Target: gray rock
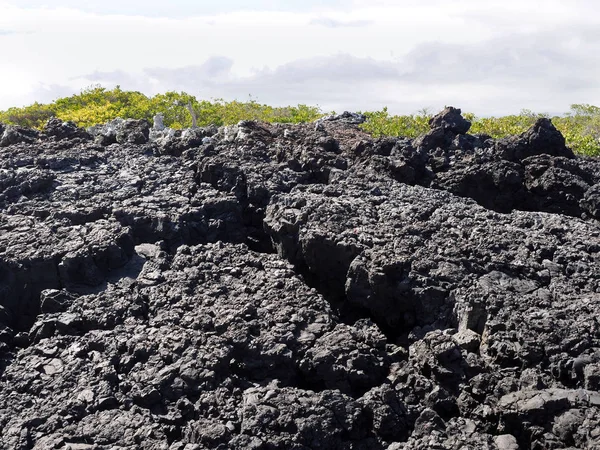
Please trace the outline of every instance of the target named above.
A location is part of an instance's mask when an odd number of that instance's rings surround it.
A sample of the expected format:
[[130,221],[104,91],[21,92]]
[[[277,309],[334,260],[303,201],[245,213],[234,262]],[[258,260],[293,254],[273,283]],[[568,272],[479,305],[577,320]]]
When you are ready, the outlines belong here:
[[472,352],[476,352],[479,346],[482,337],[475,332],[469,329],[464,329],[453,335],[453,338],[460,347],[464,349]]
[[584,385],[585,389],[596,391],[600,391],[600,363],[596,363],[594,364],[590,364],[585,366],[584,371],[584,379],[585,377]]
[[600,281],[600,241],[595,198],[600,179],[599,161],[572,157],[549,122],[542,121],[520,137],[499,141],[467,134],[469,123],[450,107],[432,119],[432,131],[419,139],[372,138],[355,125],[361,118],[349,113],[310,124],[263,124],[245,120],[234,126],[172,130],[144,122],[116,120],[86,132],[53,119],[43,133],[12,127],[0,157],[0,448],[137,448],[183,450],[268,448],[399,449],[576,448],[600,448],[600,398],[598,392]]
[[344,123],[348,124],[357,125],[364,123],[366,120],[366,116],[362,114],[351,112],[345,111],[341,114],[337,114],[326,116],[317,120],[316,123],[329,122],[335,121]]
[[153,125],[152,129],[155,131],[162,131],[166,128],[163,122],[165,117],[161,114],[156,114],[153,119]]
[[513,435],[509,434],[504,434],[495,437],[494,442],[498,449],[499,450],[519,450],[519,446],[517,440]]
[[114,143],[123,144],[143,144],[149,141],[150,130],[150,126],[149,122],[145,120],[124,119],[118,118],[104,125],[100,125],[92,127],[87,130],[90,135],[94,137],[96,143],[106,146]]

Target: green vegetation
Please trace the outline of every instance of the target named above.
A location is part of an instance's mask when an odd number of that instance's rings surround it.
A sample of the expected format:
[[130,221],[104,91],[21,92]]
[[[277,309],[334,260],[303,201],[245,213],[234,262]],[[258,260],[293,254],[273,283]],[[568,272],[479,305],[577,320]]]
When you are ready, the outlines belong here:
[[[494,138],[499,138],[522,133],[532,126],[538,118],[545,117],[551,118],[554,125],[564,136],[568,145],[577,153],[589,156],[600,156],[600,107],[584,104],[573,104],[570,112],[562,116],[549,117],[547,114],[537,114],[527,110],[522,110],[520,114],[500,117],[477,117],[471,113],[466,113],[462,115],[473,123],[469,133],[476,134],[487,134]],[[433,116],[425,110],[413,115],[393,116],[389,115],[386,107],[381,111],[365,113],[368,120],[363,126],[364,130],[377,137],[382,136],[403,136],[413,138],[428,131],[429,127],[428,121]]]
[[0,111],[0,122],[41,129],[50,117],[57,117],[65,121],[74,121],[78,126],[86,127],[109,121],[117,117],[152,120],[155,114],[163,113],[165,126],[176,128],[184,128],[192,126],[192,119],[188,109],[188,104],[192,105],[197,117],[197,126],[204,126],[213,124],[218,126],[236,123],[242,120],[255,120],[268,122],[295,123],[314,121],[323,115],[319,108],[303,105],[292,107],[276,107],[260,104],[253,100],[244,102],[236,101],[227,102],[218,98],[212,101],[198,100],[193,96],[186,93],[169,92],[148,97],[139,92],[121,90],[118,86],[110,91],[100,86],[92,86],[73,96],[59,99],[50,104],[45,105],[37,103],[23,108],[11,108],[6,111]]
[[[165,125],[174,128],[184,128],[192,126],[192,118],[187,105],[192,106],[197,119],[197,126],[234,124],[242,120],[255,120],[267,122],[298,123],[314,121],[326,114],[317,107],[302,105],[283,107],[274,107],[258,103],[252,99],[247,101],[201,100],[184,92],[169,92],[149,97],[139,92],[121,90],[118,86],[111,90],[98,86],[92,86],[73,96],[59,99],[49,104],[36,103],[22,108],[12,108],[0,112],[0,122],[36,128],[42,128],[50,116],[72,121],[80,126],[86,127],[111,120],[117,117],[151,120],[156,113],[163,113]],[[600,107],[584,104],[574,104],[569,113],[551,118],[554,124],[564,135],[569,146],[578,153],[591,156],[600,156]],[[401,136],[413,138],[429,130],[428,121],[432,115],[426,109],[411,115],[394,116],[389,114],[386,107],[380,111],[364,112],[368,120],[361,127],[374,136]],[[540,117],[548,116],[523,109],[520,114],[501,117],[477,117],[470,112],[463,115],[473,122],[470,133],[481,133],[499,138],[524,132]]]

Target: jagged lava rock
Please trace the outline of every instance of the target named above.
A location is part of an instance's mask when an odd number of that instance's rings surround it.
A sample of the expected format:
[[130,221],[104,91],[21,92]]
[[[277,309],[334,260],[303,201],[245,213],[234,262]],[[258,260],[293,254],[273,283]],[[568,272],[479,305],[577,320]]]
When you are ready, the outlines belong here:
[[361,449],[531,449],[600,447],[600,231],[599,222],[600,162],[574,156],[549,120],[541,120],[520,136],[495,141],[488,136],[468,134],[470,123],[452,106],[432,118],[430,132],[416,139],[394,138],[373,139],[358,127],[366,118],[353,112],[328,117],[311,124],[264,124],[245,120],[233,126],[170,130],[161,123],[118,119],[86,131],[52,118],[42,132],[0,125],[0,448],[13,449]]

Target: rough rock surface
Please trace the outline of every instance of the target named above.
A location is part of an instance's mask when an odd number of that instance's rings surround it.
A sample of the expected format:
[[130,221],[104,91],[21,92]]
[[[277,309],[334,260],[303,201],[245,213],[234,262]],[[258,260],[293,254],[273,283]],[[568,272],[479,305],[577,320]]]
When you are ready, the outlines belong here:
[[177,450],[226,449],[600,449],[600,161],[574,156],[550,121],[543,119],[523,135],[497,141],[468,134],[470,125],[455,108],[447,108],[430,121],[431,131],[416,139],[372,139],[357,127],[365,118],[348,113],[297,126],[241,122],[235,126],[174,131],[156,123],[120,119],[86,131],[53,118],[42,132],[0,125],[0,449],[154,449]]

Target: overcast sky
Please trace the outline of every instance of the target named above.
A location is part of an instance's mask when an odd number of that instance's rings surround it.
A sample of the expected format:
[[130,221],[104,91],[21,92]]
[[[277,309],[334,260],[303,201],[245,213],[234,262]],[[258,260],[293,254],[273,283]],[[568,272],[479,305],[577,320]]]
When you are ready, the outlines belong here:
[[387,106],[392,113],[412,113],[424,108],[436,110],[450,104],[482,116],[518,113],[522,108],[551,114],[566,112],[572,103],[600,104],[600,18],[598,0],[307,0],[297,1],[257,0],[114,0],[92,1],[70,0],[0,0],[0,109],[56,99],[94,84],[140,91],[150,95],[171,90],[184,91],[204,99],[252,99],[274,105],[304,104],[319,105],[324,111],[371,110]]

